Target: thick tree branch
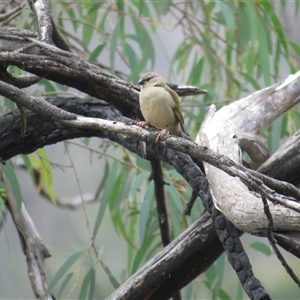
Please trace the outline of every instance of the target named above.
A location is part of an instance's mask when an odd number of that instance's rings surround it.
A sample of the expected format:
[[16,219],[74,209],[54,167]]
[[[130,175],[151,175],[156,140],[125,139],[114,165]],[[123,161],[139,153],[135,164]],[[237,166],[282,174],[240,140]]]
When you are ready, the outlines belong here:
[[290,138],[276,151],[272,157],[268,160],[259,168],[259,172],[264,174],[268,174],[270,170],[273,170],[273,174],[272,177],[281,181],[286,181],[291,183],[299,187],[300,183],[300,175],[299,170],[300,158],[300,154],[299,150],[300,148],[300,131],[298,131]]
[[11,85],[7,84],[0,80],[0,94],[8,98],[13,101],[17,104],[30,109],[31,110],[37,112],[41,114],[46,114],[53,117],[64,119],[76,119],[76,115],[65,111],[60,109],[55,106],[50,104],[43,99],[31,96],[25,92]]
[[52,19],[51,14],[46,1],[44,0],[28,0],[28,2],[37,19],[38,27],[39,40],[46,43],[51,44],[52,44],[52,36],[53,32],[52,23]]
[[106,100],[114,105],[126,116],[133,118],[141,117],[138,102],[138,92],[135,87],[119,78],[114,76],[94,65],[87,62],[81,58],[71,53],[60,50],[56,47],[36,41],[32,44],[32,48],[38,46],[42,50],[43,56],[19,53],[2,52],[0,58],[0,63],[6,66],[10,64],[15,65],[24,70],[54,81],[77,89],[92,96]]
[[[212,106],[202,125],[197,137],[198,143],[211,149],[216,152],[229,158],[236,163],[241,163],[241,158],[239,145],[237,139],[233,138],[237,132],[243,132],[255,134],[264,126],[270,123],[280,115],[299,102],[300,96],[300,71],[295,74],[288,77],[284,82],[256,92],[248,97],[241,99],[221,108],[217,113]],[[254,193],[249,193],[249,184],[247,184],[248,188],[243,184],[246,178],[241,178],[243,182],[224,173],[210,164],[205,164],[205,169],[210,185],[216,207],[230,220],[234,223],[236,227],[243,231],[257,232],[262,228],[266,229],[267,225],[262,203],[260,197]],[[287,189],[285,183],[275,182],[262,177],[250,169],[248,172],[244,171],[246,176],[255,174],[253,180],[256,183],[252,187],[254,191],[261,192],[266,196],[268,201],[274,201],[270,190],[264,188],[261,181],[270,188],[285,193],[289,191],[288,195],[292,195],[299,200],[299,190],[289,185]],[[276,219],[277,209],[276,205],[270,204],[270,208],[274,221],[274,227],[277,231]],[[295,206],[292,202],[288,206],[299,211],[298,202]],[[287,218],[291,215],[286,211],[283,215]],[[294,221],[299,223],[299,218],[295,217]],[[242,211],[247,211],[247,214],[243,215]]]
[[[112,140],[126,142],[127,148],[131,150],[137,150],[141,153],[145,152],[143,142],[138,142],[134,139],[130,140],[122,138],[119,134],[116,135],[107,131],[106,133],[95,130],[83,130],[66,126],[53,121],[45,116],[41,116],[31,112],[28,113],[29,133],[23,143],[17,139],[20,124],[18,124],[17,113],[13,112],[0,119],[0,126],[3,130],[2,134],[8,131],[9,135],[5,134],[7,142],[1,145],[0,153],[8,159],[7,155],[13,156],[21,152],[29,153],[42,146],[71,138],[82,136],[93,136],[106,137]],[[82,115],[91,115],[112,120],[121,121],[122,117],[120,113],[102,101],[98,100],[69,99],[69,101],[62,100],[55,101],[55,104],[66,109]],[[189,270],[177,269],[170,265],[170,271],[172,275],[164,280],[163,286],[166,287],[165,291],[171,295],[174,293],[174,280],[178,279],[181,283],[177,282],[175,290],[179,290],[181,288],[201,272],[209,266],[195,264],[197,254],[191,254],[197,252],[197,248],[190,248],[191,240],[188,242],[186,251],[191,251],[189,255],[186,254],[179,259],[186,262],[181,267],[188,266],[189,257],[193,256],[191,263],[192,268],[188,271],[189,276],[181,272]],[[178,156],[178,160],[181,164],[185,164],[182,154],[175,154],[173,150],[161,148],[157,145],[153,145],[149,148],[148,146],[146,152],[149,159],[163,159],[169,162],[174,162],[174,157]],[[207,250],[207,254],[201,253],[201,259],[210,261],[209,257],[213,256],[212,249],[214,249],[217,257],[223,250],[215,246]],[[212,232],[199,238],[205,245],[208,238],[214,237],[216,244],[218,240],[213,232],[215,232],[212,226]],[[157,289],[156,296],[159,290],[164,293],[162,289]],[[195,180],[193,173],[189,175]],[[166,261],[170,261],[169,257],[165,257]],[[189,165],[189,172],[193,169]],[[140,289],[145,290],[145,285]],[[13,120],[16,122],[11,126]]]

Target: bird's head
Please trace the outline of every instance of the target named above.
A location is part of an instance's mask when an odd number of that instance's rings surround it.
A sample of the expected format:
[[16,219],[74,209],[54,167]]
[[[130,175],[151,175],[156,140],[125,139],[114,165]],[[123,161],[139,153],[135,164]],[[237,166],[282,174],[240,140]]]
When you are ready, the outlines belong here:
[[158,74],[153,72],[151,72],[143,74],[138,82],[142,89],[147,87],[156,86],[165,86],[166,84],[163,78],[163,77]]

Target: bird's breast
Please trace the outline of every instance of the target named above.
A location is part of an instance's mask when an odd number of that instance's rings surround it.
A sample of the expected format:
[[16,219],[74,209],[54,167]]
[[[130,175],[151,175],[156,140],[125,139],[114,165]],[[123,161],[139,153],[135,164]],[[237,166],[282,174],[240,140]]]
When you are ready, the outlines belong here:
[[167,128],[172,134],[177,134],[180,127],[178,122],[175,117],[173,110],[174,106],[174,101],[171,96],[164,88],[158,87],[150,87],[140,93],[140,106],[143,116],[147,122],[159,129],[163,129]]

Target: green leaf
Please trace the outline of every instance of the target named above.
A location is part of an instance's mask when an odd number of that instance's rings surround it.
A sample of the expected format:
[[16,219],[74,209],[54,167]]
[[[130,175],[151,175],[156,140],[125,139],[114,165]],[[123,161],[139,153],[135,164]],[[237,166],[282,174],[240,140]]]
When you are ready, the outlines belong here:
[[170,0],[165,0],[158,3],[156,0],[151,0],[153,7],[156,11],[158,16],[167,14],[169,11],[172,4],[172,1]]
[[118,170],[119,165],[115,160],[111,168],[108,176],[106,180],[105,181],[105,187],[103,195],[100,202],[99,209],[96,220],[93,232],[93,236],[96,237],[98,231],[103,218],[108,203],[110,199],[111,193],[114,187],[114,183],[116,175]]
[[82,283],[81,289],[80,292],[78,299],[82,300],[85,299],[86,299],[87,290],[90,283],[90,272],[88,272],[85,277]]
[[105,27],[108,22],[107,23],[107,18],[109,14],[110,10],[106,9],[108,10],[105,10],[103,14],[101,15],[101,19],[100,23],[98,27],[100,31],[104,35],[106,31],[106,27]]
[[95,289],[95,284],[96,278],[95,269],[92,268],[90,271],[91,273],[90,278],[91,276],[90,281],[90,286],[89,295],[88,299],[94,299]]
[[80,250],[69,257],[68,259],[61,267],[57,272],[53,279],[51,281],[48,287],[47,292],[47,293],[51,291],[58,282],[66,273],[80,257],[83,253],[83,250]]
[[146,227],[146,235],[150,235],[154,234],[158,232],[159,226],[157,215],[157,214],[156,210],[152,210],[149,215],[149,216]]
[[272,255],[272,251],[270,247],[265,244],[261,242],[254,242],[249,245],[249,246],[266,255],[266,256],[270,256]]
[[[134,248],[134,243],[136,236],[136,227],[138,219],[138,215],[137,213],[133,213],[130,218],[129,225],[129,229],[128,233],[129,237],[129,240],[134,242],[132,242],[128,243],[128,253],[127,268],[129,271],[132,261],[134,252],[135,246]],[[137,209],[137,202],[135,198],[134,201],[132,201],[131,207],[132,211],[138,210]]]
[[155,236],[151,235],[152,236],[148,236],[143,242],[141,246],[141,247],[137,253],[132,266],[131,274],[134,274],[138,269],[138,268],[142,262],[146,257],[146,254],[149,249],[151,245],[154,240]]
[[139,220],[139,233],[140,243],[142,244],[145,238],[146,228],[147,221],[149,216],[151,205],[153,201],[154,191],[153,182],[151,182],[148,186],[145,196],[142,203]]
[[216,275],[213,285],[213,289],[217,294],[219,293],[222,286],[224,274],[225,260],[225,255],[221,255],[217,261],[215,263],[217,277]]
[[63,292],[67,285],[71,279],[73,277],[74,273],[69,273],[63,281],[61,285],[60,289],[58,293],[57,298],[60,299]]
[[27,2],[24,8],[21,13],[20,17],[19,17],[15,27],[18,28],[23,28],[27,27],[25,25],[29,18],[30,18],[31,10],[28,3]]
[[279,148],[281,139],[281,132],[283,121],[283,115],[281,115],[273,122],[272,127],[273,134],[271,136],[271,146],[270,153],[273,153]]
[[18,208],[21,209],[22,201],[22,195],[18,180],[15,174],[15,171],[10,163],[8,163],[4,166],[1,166],[2,169],[6,177],[6,178],[10,184],[11,187],[15,198],[17,202]]
[[140,21],[134,18],[131,19],[136,33],[136,36],[140,37],[139,43],[141,50],[142,55],[141,66],[138,68],[142,69],[145,64],[149,61],[151,63],[150,68],[153,68],[155,63],[155,50],[150,36],[147,30]]
[[45,190],[53,203],[56,204],[56,199],[54,191],[52,185],[53,177],[52,166],[49,159],[48,155],[45,149],[41,148],[42,149],[38,149],[38,152],[41,160],[39,169],[41,176],[42,183],[40,183],[44,185]]
[[185,43],[181,43],[177,50],[176,50],[175,54],[173,58],[173,64],[174,62],[177,66],[177,72],[179,72],[186,67],[187,63],[188,64],[191,52],[193,49],[194,45],[195,44],[190,41],[186,41]]
[[91,9],[86,17],[86,18],[88,21],[88,23],[85,22],[83,25],[82,37],[83,41],[86,46],[89,46],[91,40],[94,33],[94,29],[92,25],[96,23],[98,15],[98,13],[97,9]]
[[138,174],[135,179],[132,185],[131,191],[131,195],[135,196],[137,192],[137,190],[141,188],[141,184],[147,179],[149,179],[150,175],[150,172],[144,172],[139,174]]
[[209,289],[211,285],[211,284],[217,275],[216,274],[216,269],[214,264],[206,271],[205,272],[205,276],[207,279],[209,283]]
[[111,192],[110,196],[110,200],[108,204],[111,212],[111,214],[115,214],[124,199],[123,194],[123,188],[125,187],[124,182],[124,175],[125,173],[122,169],[119,174],[115,179],[114,183],[114,187]]
[[250,75],[249,73],[239,72],[239,74],[243,76],[247,81],[249,83],[250,83],[255,90],[260,90],[261,88],[257,80]]
[[276,44],[276,48],[274,62],[275,77],[278,77],[279,75],[279,68],[281,56],[281,45],[278,41]]
[[223,1],[219,1],[221,2],[218,2],[218,6],[220,6],[221,10],[222,13],[226,23],[226,29],[233,32],[236,28],[236,24],[235,19],[234,12],[231,6],[227,3]]
[[221,299],[227,299],[225,300],[229,299],[228,300],[232,298],[224,291],[224,290],[220,288],[217,293],[217,296]]
[[189,84],[194,85],[200,87],[201,85],[201,77],[203,72],[204,66],[204,60],[203,56],[200,60],[196,61],[196,57],[197,57],[195,54],[195,58],[192,71],[191,72],[188,81]]
[[[53,84],[46,79],[42,78],[39,82],[39,84],[43,85],[46,93],[51,93],[56,92],[56,90]],[[37,95],[38,97],[40,93],[40,90]]]
[[[259,45],[259,60],[262,70],[264,81],[264,82],[266,86],[270,86],[271,84],[270,66],[269,59],[269,49],[268,38],[265,32],[261,30],[260,34],[258,35]],[[261,27],[262,25],[259,21],[260,25]]]
[[282,45],[284,50],[285,50],[285,55],[288,56],[288,47],[284,30],[280,21],[275,13],[273,13],[271,19],[275,28],[275,31],[277,35],[278,40],[281,44]]
[[123,43],[123,50],[122,52],[124,56],[127,60],[129,65],[129,69],[131,70],[131,75],[128,79],[128,81],[132,81],[136,82],[138,80],[139,76],[139,74],[141,71],[140,67],[138,65],[138,58],[136,53],[135,52],[133,46],[132,48],[130,44],[125,43],[124,45]]
[[[104,176],[98,187],[96,192],[95,195],[94,201],[96,201],[99,197],[99,196],[103,189],[104,188],[107,177]],[[106,160],[105,161],[105,165],[103,169],[103,174],[108,174],[109,170],[109,166]]]
[[138,15],[146,17],[151,19],[151,15],[150,10],[148,7],[148,1],[140,0],[138,1],[134,1],[130,2],[136,7],[138,11]]
[[84,278],[81,288],[79,296],[79,299],[86,299],[86,296],[88,292],[88,288],[89,290],[89,294],[87,299],[92,299],[94,298],[95,280],[95,270],[92,268],[91,268]]
[[78,21],[77,15],[76,14],[73,8],[73,5],[64,4],[62,2],[62,6],[63,4],[64,6],[65,7],[64,12],[69,16],[69,20],[70,19],[73,26],[74,31],[77,32],[78,28],[79,28],[80,24]]
[[243,289],[241,284],[238,284],[237,287],[237,294],[235,298],[236,299],[241,299],[245,298],[242,296],[244,296]]
[[238,13],[239,19],[237,23],[238,31],[238,36],[236,41],[237,45],[237,53],[243,53],[244,49],[248,45],[249,41],[253,41],[253,34],[256,38],[256,34],[252,31],[256,31],[256,27],[254,25],[252,28],[252,23],[255,22],[254,19],[256,14],[255,13],[251,4],[247,2],[243,2],[245,3],[241,3],[238,7]]
[[125,5],[123,0],[117,0],[116,3],[117,3],[117,7],[120,11],[124,11]]
[[133,241],[135,241],[129,237],[126,231],[125,223],[123,221],[121,213],[119,211],[114,215],[112,217],[113,224],[117,231],[121,233],[121,234],[128,244],[129,246],[134,247]]
[[117,23],[115,27],[111,36],[110,49],[110,64],[111,72],[114,73],[115,71],[115,60],[116,50],[118,45],[118,41],[120,38],[122,22],[121,18],[120,18]]
[[106,45],[106,43],[101,43],[103,44],[99,44],[94,50],[91,54],[89,58],[89,61],[93,62],[97,62],[98,60],[98,58],[101,53],[105,47]]
[[3,216],[3,212],[7,211],[6,210],[6,204],[5,206],[6,201],[2,196],[0,192],[0,221],[2,222],[4,221]]
[[173,236],[174,238],[178,236],[182,233],[181,220],[182,213],[183,209],[181,210],[181,214],[178,210],[175,205],[169,205],[168,210],[169,208],[169,216],[172,224],[173,232]]
[[167,202],[171,203],[176,206],[176,210],[177,208],[179,215],[184,209],[183,204],[180,198],[179,192],[176,189],[173,185],[168,185],[167,187],[166,185],[166,190],[168,193],[171,199]]
[[297,44],[291,41],[289,41],[289,44],[293,49],[297,55],[299,58],[300,56],[300,46]]

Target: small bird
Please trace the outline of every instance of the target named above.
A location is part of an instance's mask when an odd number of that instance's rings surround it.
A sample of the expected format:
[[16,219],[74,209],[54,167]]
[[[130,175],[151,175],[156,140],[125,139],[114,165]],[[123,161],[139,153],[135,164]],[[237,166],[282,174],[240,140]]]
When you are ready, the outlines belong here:
[[179,98],[176,92],[167,86],[164,79],[157,73],[150,72],[141,76],[141,77],[138,83],[141,87],[141,91],[139,97],[140,108],[145,121],[138,122],[138,126],[144,127],[150,125],[162,130],[157,133],[157,142],[165,133],[169,132],[180,137],[185,131],[183,126],[184,122],[181,110],[179,104]]

